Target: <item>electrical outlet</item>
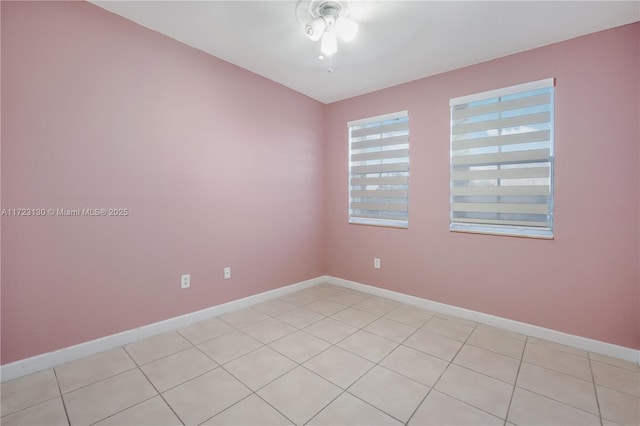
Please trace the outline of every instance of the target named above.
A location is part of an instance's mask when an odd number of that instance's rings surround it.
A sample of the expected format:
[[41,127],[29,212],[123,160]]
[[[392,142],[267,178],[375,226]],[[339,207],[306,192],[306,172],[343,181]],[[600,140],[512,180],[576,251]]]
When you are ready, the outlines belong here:
[[379,258],[374,258],[374,268],[376,269],[380,269],[381,267],[381,262]]
[[190,275],[188,274],[184,274],[186,275],[181,275],[181,287],[182,289],[189,288],[190,286]]
[[230,279],[231,277],[231,268],[229,267],[225,267],[224,270],[224,279]]

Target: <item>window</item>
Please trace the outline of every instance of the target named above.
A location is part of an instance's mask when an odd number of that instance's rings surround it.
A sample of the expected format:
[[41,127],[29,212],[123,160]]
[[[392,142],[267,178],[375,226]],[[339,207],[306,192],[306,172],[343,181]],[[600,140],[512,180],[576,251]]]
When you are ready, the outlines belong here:
[[390,114],[354,121],[348,123],[349,132],[350,186],[349,223],[408,228],[409,146],[409,120],[407,111]]
[[450,230],[546,238],[553,238],[553,181],[554,159],[553,126],[554,78],[529,83],[458,98],[451,100],[450,193]]

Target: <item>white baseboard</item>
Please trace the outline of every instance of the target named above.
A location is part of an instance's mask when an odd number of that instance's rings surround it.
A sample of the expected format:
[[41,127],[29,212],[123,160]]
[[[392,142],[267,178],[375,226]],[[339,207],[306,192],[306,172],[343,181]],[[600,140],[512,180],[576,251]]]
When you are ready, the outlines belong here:
[[450,315],[515,332],[596,353],[640,364],[640,350],[633,349],[558,331],[487,314],[429,300],[344,279],[329,276],[324,279],[329,283],[375,295],[436,312]]
[[321,276],[315,278],[226,303],[115,334],[0,366],[0,381],[7,381],[118,347],[165,332],[174,330],[210,318],[243,308],[323,283],[328,283],[386,298],[436,312],[450,315],[538,338],[640,364],[640,350],[620,346],[508,319],[412,296],[401,293],[330,276]]
[[140,327],[43,354],[20,360],[0,366],[0,381],[2,382],[24,376],[39,371],[58,366],[71,361],[129,344],[135,341],[156,335],[161,333],[178,329],[200,321],[253,305],[319,284],[326,282],[328,277],[323,276],[297,283],[226,303]]

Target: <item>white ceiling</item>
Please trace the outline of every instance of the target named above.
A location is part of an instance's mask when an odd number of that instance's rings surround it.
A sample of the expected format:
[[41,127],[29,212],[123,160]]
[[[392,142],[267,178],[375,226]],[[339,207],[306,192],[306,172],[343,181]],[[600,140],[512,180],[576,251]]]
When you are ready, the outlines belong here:
[[324,60],[318,59],[320,44],[306,38],[296,14],[309,3],[293,1],[117,1],[99,0],[92,3],[179,41],[256,73],[324,103],[329,103],[458,68],[640,20],[640,1],[359,1],[359,33],[351,43],[338,42],[338,53]]

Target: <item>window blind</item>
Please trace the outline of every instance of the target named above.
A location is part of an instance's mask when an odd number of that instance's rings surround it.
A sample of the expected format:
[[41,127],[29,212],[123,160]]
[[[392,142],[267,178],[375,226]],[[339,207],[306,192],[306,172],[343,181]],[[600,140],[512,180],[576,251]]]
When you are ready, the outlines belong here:
[[450,100],[451,114],[450,178],[450,229],[454,231],[465,231],[551,238],[553,234],[553,171],[554,163],[553,140],[553,114],[554,78],[538,81],[454,99]]
[[349,222],[363,224],[408,228],[409,149],[409,119],[407,110],[395,113],[348,122],[350,151],[349,156],[350,183]]

